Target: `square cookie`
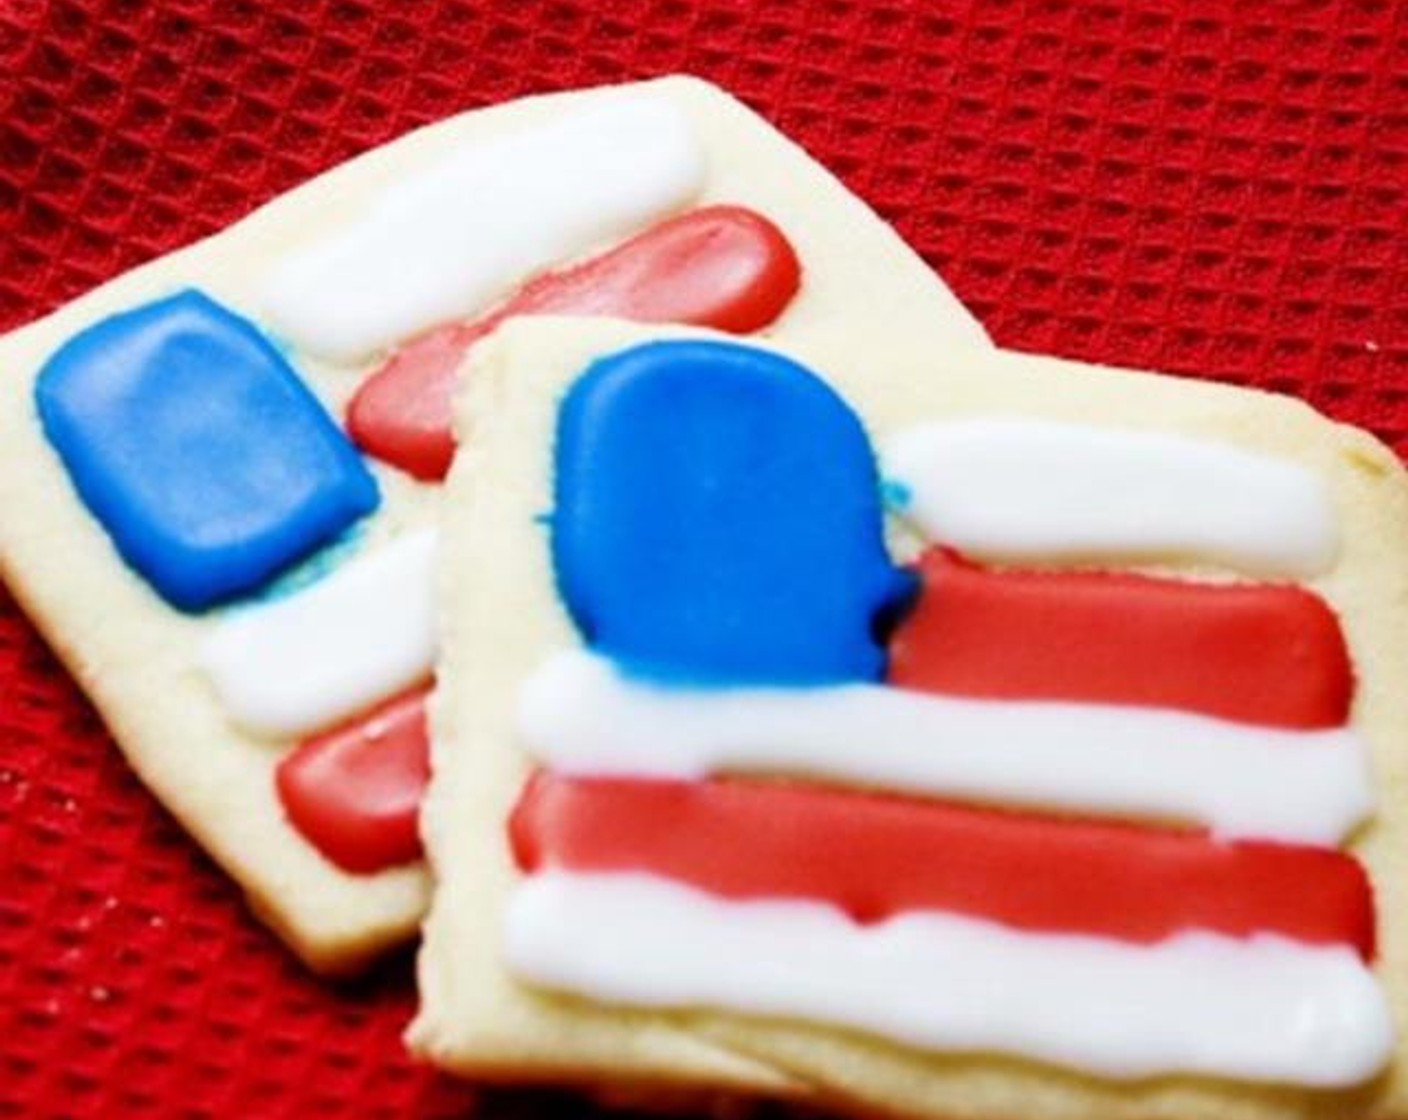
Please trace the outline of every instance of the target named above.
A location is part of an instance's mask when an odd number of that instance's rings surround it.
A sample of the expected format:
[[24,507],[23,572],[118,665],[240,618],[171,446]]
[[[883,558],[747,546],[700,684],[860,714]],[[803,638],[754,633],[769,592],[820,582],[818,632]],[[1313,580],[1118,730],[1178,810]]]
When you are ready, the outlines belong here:
[[678,78],[539,97],[455,116],[362,156],[277,199],[218,236],[144,266],[0,340],[0,574],[89,696],[140,777],[248,894],[254,908],[314,969],[344,973],[415,931],[427,898],[415,818],[426,771],[423,699],[434,661],[433,566],[440,479],[451,457],[449,398],[460,356],[504,316],[587,311],[803,339],[839,320],[868,323],[929,349],[986,344],[981,328],[899,238],[828,173],[741,104],[705,82]]
[[870,331],[842,331],[783,349],[613,321],[507,323],[471,359],[457,413],[463,447],[449,478],[443,534],[441,663],[431,708],[433,771],[422,827],[437,886],[418,963],[423,1004],[407,1038],[419,1056],[477,1078],[796,1097],[855,1112],[957,1120],[1332,1120],[1405,1116],[1405,768],[1408,764],[1408,482],[1396,458],[1365,433],[1329,422],[1298,401],[1248,390],[1003,352],[929,353]]

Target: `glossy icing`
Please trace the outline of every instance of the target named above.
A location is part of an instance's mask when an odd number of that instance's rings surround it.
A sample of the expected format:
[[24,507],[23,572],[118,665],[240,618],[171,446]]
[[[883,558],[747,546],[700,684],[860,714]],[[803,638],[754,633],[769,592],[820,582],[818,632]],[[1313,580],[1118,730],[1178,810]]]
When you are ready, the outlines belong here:
[[891,566],[885,552],[874,462],[864,433],[852,412],[821,380],[789,360],[761,350],[719,342],[656,342],[600,359],[574,384],[561,407],[555,446],[555,507],[552,520],[552,554],[560,593],[586,643],[634,672],[659,679],[730,684],[814,684],[876,679],[884,672],[877,632],[913,591],[913,578]]
[[421,845],[418,832],[419,804],[429,779],[429,756],[424,702],[427,688],[422,687],[387,701],[345,725],[303,741],[280,761],[274,776],[280,802],[292,825],[335,865],[354,873],[372,873],[421,858]]
[[455,450],[450,425],[452,392],[456,371],[470,346],[508,317],[538,314],[591,314],[654,322],[676,322],[744,333],[766,326],[784,311],[800,284],[800,262],[783,232],[762,215],[738,206],[709,206],[666,220],[605,253],[582,264],[536,277],[479,321],[444,325],[409,342],[363,384],[349,406],[347,428],[361,448],[425,480],[443,478]]
[[455,152],[380,191],[375,202],[315,242],[284,259],[268,279],[262,307],[279,333],[297,346],[334,361],[356,362],[438,324],[470,315],[499,298],[532,273],[616,239],[688,202],[700,190],[705,172],[704,155],[693,126],[683,110],[662,94],[631,92],[612,97]]
[[548,869],[593,873],[646,872],[734,901],[795,898],[827,903],[860,924],[874,924],[911,910],[943,911],[998,922],[1009,929],[1100,936],[1151,944],[1192,928],[1239,938],[1268,933],[1309,944],[1345,944],[1369,960],[1374,954],[1374,908],[1369,884],[1357,861],[1341,853],[1310,847],[1215,841],[1200,833],[1011,812],[791,783],[669,782],[629,779],[574,779],[540,773],[528,787],[509,824],[517,865],[528,874]]
[[[768,375],[728,380],[735,356],[644,347],[599,359],[570,389],[559,415],[552,544],[560,593],[588,649],[557,653],[522,685],[518,723],[525,746],[553,769],[528,783],[509,829],[524,880],[510,902],[504,946],[515,976],[591,999],[679,1009],[702,1007],[827,1023],[943,1051],[1000,1051],[1115,1077],[1193,1072],[1314,1085],[1354,1084],[1381,1068],[1392,1042],[1383,996],[1362,961],[1374,952],[1374,900],[1360,864],[1332,849],[1370,810],[1366,751],[1346,725],[1354,682],[1338,622],[1322,601],[1295,586],[1205,585],[1114,573],[986,572],[938,550],[924,557],[918,604],[898,589],[879,602],[855,594],[872,579],[839,579],[853,606],[835,610],[835,586],[819,584],[810,638],[777,642],[759,672],[753,645],[791,623],[773,587],[832,575],[856,567],[856,540],[876,541],[881,513],[863,496],[879,489],[857,424],[843,441],[812,415],[806,371],[756,358]],[[1271,500],[1285,482],[1298,502],[1319,483],[1257,457],[1194,444],[1192,467],[1216,468]],[[894,630],[889,682],[861,673],[795,672],[829,642],[855,641],[862,625],[870,642]],[[1188,463],[1186,440],[1151,448],[1137,438],[1120,448],[1158,486]],[[1212,533],[1194,558],[1222,563],[1236,551]],[[1127,824],[1035,813],[1042,808],[1133,817]],[[776,782],[781,774],[840,780],[853,789]],[[1002,809],[917,799],[917,795],[966,796]],[[750,522],[734,514],[754,502],[767,512]],[[1206,822],[1215,832],[1168,825]]]
[[[1354,680],[1335,616],[1316,596],[1291,586],[1197,584],[1114,573],[987,572],[935,551],[924,560],[925,591],[917,605],[884,563],[857,563],[857,543],[880,536],[875,480],[860,425],[812,414],[805,372],[754,351],[767,376],[730,377],[737,356],[646,346],[599,359],[571,388],[559,413],[552,543],[560,593],[588,649],[557,652],[522,685],[517,719],[524,746],[551,769],[530,782],[509,827],[523,879],[510,901],[504,944],[511,971],[527,982],[604,1002],[676,1009],[707,1008],[835,1025],[938,1051],[1012,1054],[1118,1078],[1192,1072],[1309,1085],[1353,1085],[1381,1069],[1393,1042],[1384,999],[1363,959],[1374,953],[1374,901],[1361,865],[1331,848],[1369,813],[1371,798],[1364,746],[1347,725]],[[924,428],[890,490],[920,526],[950,491],[1004,501],[1015,477],[1029,490],[991,522],[1035,520],[1027,542],[1041,562],[1180,558],[1280,573],[1332,563],[1336,528],[1326,489],[1307,471],[1206,442],[993,420],[967,426],[972,463],[996,463],[997,481],[946,468],[947,426],[937,454]],[[1129,495],[1114,498],[1120,526],[1082,509],[1102,501],[1094,467],[1116,472],[1127,462],[1130,476],[1176,504],[1137,521]],[[811,669],[817,650],[882,642],[894,631],[891,677]],[[794,584],[816,595],[806,639],[777,628]],[[1186,481],[1229,488],[1203,525]],[[876,580],[848,572],[887,571],[887,596],[866,597]],[[787,776],[842,782],[849,790],[779,781]],[[1238,502],[1261,506],[1247,538]],[[1071,507],[1074,534],[1061,535],[1055,512]],[[919,799],[960,796],[998,808]]]
[[931,549],[919,559],[922,592],[891,640],[889,683],[952,696],[1123,704],[1177,709],[1247,724],[1305,730],[1337,728],[1346,724],[1354,684],[1348,653],[1336,616],[1319,597],[1297,586],[1262,584],[1202,584],[1112,572],[994,571],[978,567],[943,549]]
[[231,720],[253,733],[274,737],[291,737],[321,730],[430,675],[435,649],[434,575],[437,533],[421,529],[349,561],[307,589],[283,599],[231,613],[209,632],[201,645],[200,662]]
[[513,973],[543,986],[612,1004],[665,1008],[709,1008],[851,1028],[924,1050],[964,1054],[1015,1053],[1108,1078],[1131,1079],[1185,1071],[1245,1080],[1337,1087],[1359,1084],[1380,1070],[1392,1052],[1393,1028],[1380,985],[1351,948],[1301,945],[1268,934],[1245,940],[1201,932],[1182,933],[1150,947],[1091,937],[1027,933],[960,916],[920,910],[865,928],[828,905],[794,901],[728,902],[646,874],[572,875],[550,872],[527,879],[510,900],[504,928],[504,951]]
[[691,779],[717,774],[806,776],[869,787],[1095,815],[1200,823],[1220,835],[1331,845],[1341,842],[1374,808],[1366,745],[1352,730],[1292,731],[1239,724],[1176,711],[1111,705],[975,700],[865,684],[820,689],[746,688],[719,690],[660,688],[625,677],[605,660],[582,650],[565,650],[546,661],[520,687],[517,728],[525,750],[558,773]]
[[255,588],[378,506],[378,488],[352,446],[284,359],[253,325],[199,292],[187,291],[101,320],[72,337],[46,362],[35,383],[35,401],[46,437],[62,461],[78,493],[126,561],[170,604],[186,612],[203,609]]
[[1338,555],[1338,532],[1332,500],[1322,479],[1300,466],[1209,441],[1170,434],[1104,429],[1078,424],[1019,419],[989,418],[932,424],[905,431],[886,442],[883,452],[886,474],[901,495],[900,511],[927,536],[976,558],[1016,562],[1137,562],[1181,559],[1221,564],[1256,575],[1302,577],[1326,571]]

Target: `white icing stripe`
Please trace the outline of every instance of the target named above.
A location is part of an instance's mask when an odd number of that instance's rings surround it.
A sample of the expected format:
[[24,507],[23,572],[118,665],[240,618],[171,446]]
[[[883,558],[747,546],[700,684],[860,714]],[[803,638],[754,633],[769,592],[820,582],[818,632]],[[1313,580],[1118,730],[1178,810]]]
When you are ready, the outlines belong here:
[[322,728],[416,682],[430,672],[435,651],[434,571],[437,536],[432,529],[405,536],[366,556],[348,562],[310,588],[288,598],[233,614],[215,627],[202,645],[201,664],[233,722],[257,734],[287,738]]
[[1297,465],[1202,440],[1170,435],[1101,429],[1080,425],[994,418],[931,425],[901,433],[886,443],[883,454],[886,476],[908,493],[903,512],[926,536],[980,558],[1005,561],[1111,561],[1206,560],[1265,575],[1306,577],[1333,565],[1338,549],[1337,523],[1328,489],[1321,478]]
[[296,344],[332,360],[353,361],[438,323],[476,313],[528,274],[624,235],[645,221],[683,205],[700,190],[705,169],[703,152],[684,111],[659,94],[623,94],[460,152],[387,189],[363,215],[308,249],[283,261],[270,278],[263,307],[275,329]]
[[1122,1079],[1180,1072],[1327,1087],[1357,1085],[1381,1069],[1391,1054],[1392,1028],[1379,985],[1350,948],[1305,946],[1265,934],[1245,941],[1196,931],[1149,946],[1081,936],[1032,934],[937,912],[913,912],[872,927],[859,927],[830,907],[804,901],[726,902],[657,877],[547,874],[534,876],[515,890],[506,917],[505,952],[512,974],[526,982],[610,1003],[657,1008],[704,1008],[810,1021],[866,1031],[908,1046],[947,1052],[1001,1052]]
[[1221,835],[1265,838],[1333,846],[1370,813],[1373,802],[1363,741],[1347,730],[1306,732],[1264,728],[1162,709],[1065,703],[972,700],[871,685],[795,689],[673,690],[627,680],[601,657],[577,650],[557,653],[522,684],[517,723],[526,749],[553,769],[572,775],[618,775],[694,779],[717,773],[782,773],[853,782],[861,785],[1027,806],[1203,823]]

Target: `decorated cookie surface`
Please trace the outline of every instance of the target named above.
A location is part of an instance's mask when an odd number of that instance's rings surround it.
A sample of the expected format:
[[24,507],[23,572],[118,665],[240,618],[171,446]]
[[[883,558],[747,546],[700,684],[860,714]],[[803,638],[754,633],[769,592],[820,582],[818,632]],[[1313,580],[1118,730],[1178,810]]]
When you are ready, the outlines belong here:
[[[513,324],[489,344],[461,414],[467,432],[493,399],[519,438],[480,445],[450,481],[446,555],[465,578],[449,592],[427,834],[444,883],[427,925],[416,1049],[461,1071],[590,1069],[601,1082],[657,1077],[687,1085],[735,1086],[915,1115],[1001,1117],[1021,1098],[1037,1117],[1179,1115],[1330,1118],[1371,1095],[1402,1116],[1386,1078],[1401,1060],[1394,962],[1405,950],[1385,848],[1404,843],[1384,782],[1408,748],[1388,694],[1408,646],[1382,623],[1405,586],[1408,523],[1386,530],[1408,501],[1408,483],[1386,452],[1288,402],[1239,391],[1009,355],[939,358],[835,340],[798,358],[734,341],[662,337],[619,325]],[[467,893],[467,882],[496,882],[488,940]],[[515,602],[518,626],[485,636],[494,600]],[[1159,503],[1139,507],[1109,479],[1123,470]],[[473,480],[491,470],[511,491],[488,495]],[[473,544],[492,532],[503,556]],[[494,806],[504,833],[483,825]]]
[[[1286,585],[1217,585],[1123,574],[976,570],[933,550],[920,557],[921,589],[885,560],[879,476],[859,420],[837,394],[799,364],[735,344],[663,341],[601,358],[571,388],[558,415],[551,536],[558,590],[586,646],[606,668],[566,689],[525,688],[523,723],[572,729],[574,774],[540,774],[511,821],[517,863],[528,875],[505,916],[505,959],[517,977],[609,1003],[710,1008],[823,1022],[942,1052],[1005,1052],[1120,1078],[1188,1072],[1319,1085],[1356,1085],[1382,1068],[1392,1040],[1386,1004],[1371,974],[1375,908],[1363,869],[1330,847],[1267,843],[1263,831],[1224,820],[1224,835],[1098,823],[1092,808],[1141,819],[1140,806],[1085,801],[1082,752],[1163,750],[1149,777],[1200,763],[1179,757],[1178,724],[1199,719],[1210,739],[1237,734],[1264,757],[1252,803],[1279,801],[1277,745],[1294,761],[1303,751],[1296,734],[1346,726],[1353,678],[1335,614],[1315,595]],[[1021,716],[1032,701],[1087,723],[1067,750],[1036,719],[1006,732],[1029,772],[1054,771],[1065,780],[1067,818],[1047,815],[993,776],[982,809],[962,803],[932,770],[916,785],[870,764],[878,739],[944,757],[987,717]],[[702,720],[701,747],[677,760],[688,771],[712,745],[719,752],[692,783],[660,782],[668,756],[633,775],[614,749],[584,750],[577,727],[598,720],[592,682],[632,724],[668,705],[670,725]],[[1331,513],[1308,471],[1163,436],[1164,470],[1178,479],[1205,469],[1213,492],[1283,470],[1291,497],[1256,528],[1267,547]],[[1346,833],[1369,811],[1362,747],[1348,734],[1328,744],[1339,770],[1316,790],[1339,802],[1361,795]],[[1185,551],[1161,522],[1193,518],[1174,505],[1104,529],[1109,549]],[[806,746],[836,729],[827,706],[848,701],[868,708],[826,758],[866,791],[818,780]],[[937,467],[920,446],[925,489],[981,487],[983,476]],[[988,448],[988,475],[1026,467],[1027,448]],[[1037,517],[1047,515],[1034,478],[1018,491]],[[931,696],[971,717],[968,730],[925,703]],[[1204,785],[1219,783],[1215,746],[1200,760]],[[1321,823],[1307,803],[1307,817],[1286,822],[1304,836]],[[670,727],[653,740],[655,753],[669,752]],[[1077,485],[1057,476],[1045,484],[1058,494]],[[1052,434],[1081,447],[1080,428]],[[1206,993],[1190,1004],[1180,982]]]
[[805,337],[850,308],[934,344],[983,344],[981,330],[897,237],[814,163],[720,90],[686,78],[535,99],[467,114],[368,154],[275,202],[219,236],[132,273],[0,342],[0,566],[16,594],[69,661],[122,746],[163,801],[252,895],[257,909],[316,968],[346,971],[415,929],[427,891],[414,818],[428,770],[424,698],[435,668],[439,483],[455,451],[449,407],[461,360],[508,317],[581,312]]

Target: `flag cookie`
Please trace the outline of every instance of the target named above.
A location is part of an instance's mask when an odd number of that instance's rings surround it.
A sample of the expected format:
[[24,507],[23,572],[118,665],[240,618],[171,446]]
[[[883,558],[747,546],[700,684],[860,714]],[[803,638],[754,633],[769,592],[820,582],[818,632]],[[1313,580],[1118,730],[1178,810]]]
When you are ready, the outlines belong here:
[[0,341],[0,573],[74,674],[143,780],[247,892],[256,910],[316,969],[345,972],[415,930],[428,893],[415,819],[427,772],[424,702],[435,655],[434,573],[440,481],[453,454],[449,404],[456,369],[475,341],[507,316],[587,312],[802,338],[843,319],[870,323],[933,348],[985,344],[981,328],[895,234],[801,151],[726,94],[690,78],[538,97],[453,117],[365,155],[284,196],[217,236],[139,269]]
[[1247,390],[1002,352],[924,353],[862,331],[787,349],[600,321],[509,323],[472,358],[458,421],[467,441],[448,484],[443,565],[442,663],[432,706],[434,772],[423,824],[437,885],[420,958],[421,1010],[408,1038],[421,1056],[480,1077],[789,1095],[859,1112],[942,1118],[1328,1118],[1405,1116],[1402,967],[1408,948],[1400,874],[1408,832],[1398,801],[1407,764],[1408,479],[1386,448],[1290,399]]

